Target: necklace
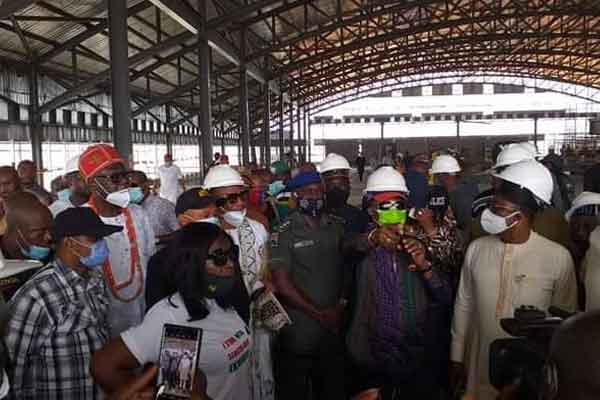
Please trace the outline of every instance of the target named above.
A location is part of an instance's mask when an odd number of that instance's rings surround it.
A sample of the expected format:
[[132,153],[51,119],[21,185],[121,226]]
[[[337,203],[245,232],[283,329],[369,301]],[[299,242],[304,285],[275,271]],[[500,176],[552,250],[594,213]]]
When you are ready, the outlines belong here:
[[[128,303],[133,301],[139,297],[143,290],[143,274],[140,263],[139,248],[137,242],[137,237],[133,220],[130,210],[124,207],[123,212],[125,219],[125,225],[130,246],[130,270],[129,277],[125,282],[117,283],[113,273],[112,266],[108,258],[103,265],[103,272],[111,292],[115,298],[122,302]],[[119,294],[119,291],[131,285],[134,281],[136,274],[138,277],[138,289],[132,297],[125,298]],[[91,209],[97,214],[99,214],[95,203],[92,198],[89,203]]]

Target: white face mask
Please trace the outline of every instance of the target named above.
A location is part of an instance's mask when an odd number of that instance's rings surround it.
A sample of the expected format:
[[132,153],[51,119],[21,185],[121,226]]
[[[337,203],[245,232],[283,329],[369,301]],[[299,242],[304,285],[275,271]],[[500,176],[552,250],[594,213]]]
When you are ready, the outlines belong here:
[[519,221],[515,221],[510,225],[507,224],[507,220],[512,217],[520,213],[519,211],[515,211],[515,212],[505,217],[500,216],[494,213],[488,208],[482,212],[481,217],[481,225],[484,231],[490,234],[495,235],[499,234],[515,226]]
[[3,369],[2,374],[2,384],[0,387],[0,399],[1,399],[5,398],[8,394],[10,387],[9,380],[7,375],[5,371]]
[[118,207],[122,208],[126,208],[130,203],[130,195],[129,190],[130,189],[126,188],[121,190],[107,194],[106,201]]
[[241,211],[228,211],[224,213],[223,218],[228,224],[234,226],[232,227],[238,228],[243,222],[246,216],[246,209],[245,209]]

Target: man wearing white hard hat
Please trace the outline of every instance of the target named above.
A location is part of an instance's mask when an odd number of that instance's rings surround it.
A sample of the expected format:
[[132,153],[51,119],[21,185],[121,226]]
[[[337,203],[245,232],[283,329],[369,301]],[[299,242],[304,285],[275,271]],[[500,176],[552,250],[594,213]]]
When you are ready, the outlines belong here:
[[577,285],[573,261],[567,249],[543,237],[532,230],[533,216],[545,205],[550,203],[553,186],[551,174],[543,165],[532,159],[514,164],[494,176],[499,180],[493,202],[482,214],[482,226],[491,235],[476,240],[468,248],[463,266],[454,312],[451,353],[453,385],[456,390],[466,378],[466,394],[479,400],[494,400],[498,394],[489,381],[489,349],[492,341],[508,336],[500,326],[500,319],[512,317],[519,306],[533,306],[545,311],[551,306],[574,312],[577,305]]
[[600,224],[600,194],[592,192],[582,192],[579,196],[574,199],[572,207],[565,215],[570,227],[571,239],[573,245],[571,249],[580,280],[580,305],[587,310],[600,308],[600,229],[597,228]]
[[331,152],[321,163],[319,168],[324,185],[326,211],[331,215],[337,216],[343,220],[344,226],[346,232],[362,233],[366,231],[369,220],[367,215],[357,208],[352,206],[347,203],[351,191],[350,180],[351,167],[347,159],[340,155]]
[[471,184],[461,181],[460,176],[462,169],[456,159],[450,155],[439,155],[433,162],[430,172],[433,176],[436,184],[442,186],[446,191],[450,199],[450,205],[456,219],[458,229],[465,231],[469,229],[471,222],[471,208],[473,201],[478,193],[476,185]]
[[[541,212],[537,213],[533,222],[533,230],[539,234],[568,248],[571,248],[568,225],[564,217],[564,213],[558,209],[551,206],[551,200],[547,207],[543,208]],[[492,169],[492,173],[500,173],[510,166],[523,161],[530,161],[534,160],[535,154],[527,143],[514,143],[505,146],[497,157],[496,163]],[[487,234],[481,224],[481,214],[491,203],[494,197],[495,188],[500,182],[496,176],[492,175],[492,189],[482,192],[475,198],[472,208],[472,214],[473,218],[469,232],[469,243]]]
[[[211,168],[206,175],[203,185],[215,198],[221,226],[232,238],[234,242],[239,248],[239,261],[243,279],[249,296],[254,299],[264,288],[262,280],[262,268],[265,263],[267,241],[269,236],[264,226],[259,222],[247,216],[247,203],[248,189],[241,175],[229,165],[221,164]],[[270,346],[270,333],[264,329],[252,326],[253,346],[252,355],[253,359],[252,364],[254,369],[252,375],[255,398],[268,400],[274,396],[272,389],[274,384]]]
[[347,339],[349,351],[359,370],[366,376],[369,384],[375,383],[386,390],[393,386],[407,398],[431,399],[440,396],[439,364],[434,362],[439,350],[434,344],[437,333],[429,320],[436,306],[451,304],[452,292],[449,284],[440,270],[433,265],[434,261],[430,253],[426,254],[426,246],[411,236],[405,235],[408,218],[408,189],[402,175],[392,167],[385,166],[378,169],[369,176],[366,189],[366,201],[369,213],[377,227],[369,236],[371,249],[358,268],[355,291],[358,295]]
[[66,182],[68,187],[58,193],[58,199],[49,206],[50,211],[54,217],[68,208],[79,207],[87,203],[89,199],[90,192],[85,182],[79,173],[79,156],[76,156],[67,161],[63,177]]

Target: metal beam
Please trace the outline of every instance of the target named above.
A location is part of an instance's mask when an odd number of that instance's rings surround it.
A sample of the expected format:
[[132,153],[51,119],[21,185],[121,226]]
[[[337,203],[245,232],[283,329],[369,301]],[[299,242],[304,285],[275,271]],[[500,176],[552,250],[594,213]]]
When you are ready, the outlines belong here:
[[[205,34],[204,29],[205,23],[200,25],[200,30],[196,32],[198,40],[199,83],[200,95],[200,110],[198,117],[201,133],[200,141],[201,171],[203,177],[205,177],[213,157],[212,109],[211,102],[210,75],[211,77],[211,49]],[[198,21],[205,22],[207,6],[207,0],[200,0],[199,2],[203,12]],[[184,2],[178,1],[179,5]]]
[[116,148],[128,165],[133,165],[133,144],[131,130],[131,106],[129,86],[129,77],[127,27],[127,3],[121,0],[109,0],[108,10],[109,28],[109,44],[111,67],[110,71],[111,85],[111,100],[113,116],[113,141]]
[[189,82],[166,94],[156,97],[148,102],[142,106],[133,111],[131,117],[134,118],[141,114],[145,113],[153,108],[169,102],[174,99],[190,91],[197,86],[200,82],[202,78],[196,78]]
[[263,95],[263,124],[262,129],[264,153],[264,165],[269,167],[271,163],[271,141],[270,118],[270,109],[271,105],[270,98],[270,92],[268,89],[268,84],[264,84]]
[[[101,22],[68,40],[63,44],[38,57],[41,64],[50,60],[63,52],[73,48],[79,45],[84,41],[103,31],[108,28],[108,19],[103,22]],[[150,2],[144,1],[128,9],[128,16],[134,15],[151,6]]]
[[[32,157],[38,171],[43,171],[43,165],[42,142],[43,138],[41,114],[39,110],[38,73],[37,65],[32,63],[29,78],[29,95],[30,99],[29,120],[30,137],[32,149]],[[38,184],[43,185],[43,174],[37,174]]]
[[[249,165],[250,137],[249,127],[250,123],[249,118],[248,93],[248,79],[246,65],[247,64],[243,63],[240,66],[240,94],[239,98],[240,116],[240,129],[242,153],[242,165]],[[243,28],[240,32],[240,43],[242,59],[245,59],[246,47],[246,30]]]
[[284,129],[285,109],[285,105],[283,99],[283,97],[280,93],[279,98],[279,160],[282,160],[285,152],[284,143]]
[[0,3],[0,19],[5,19],[14,14],[26,8],[35,3],[38,0],[5,0]]
[[[67,91],[44,104],[40,109],[42,113],[59,107],[73,97],[109,79],[111,74],[111,67],[91,77],[84,82]],[[168,49],[179,45],[183,42],[193,36],[190,32],[185,32],[172,37],[165,41],[140,52],[129,58],[128,63],[130,68],[142,63],[148,59],[159,53]],[[127,78],[129,75],[129,71],[127,71]]]
[[[219,33],[213,30],[207,30],[206,25],[203,28],[201,18],[195,10],[187,5],[187,3],[180,0],[150,0],[153,4],[164,12],[194,35],[203,35],[208,42],[210,47],[236,66],[240,66],[243,62],[242,58],[237,49],[223,38]],[[248,75],[261,83],[268,81],[270,74],[251,64],[248,64],[247,69]],[[278,94],[280,90],[275,82],[271,82],[270,89]]]

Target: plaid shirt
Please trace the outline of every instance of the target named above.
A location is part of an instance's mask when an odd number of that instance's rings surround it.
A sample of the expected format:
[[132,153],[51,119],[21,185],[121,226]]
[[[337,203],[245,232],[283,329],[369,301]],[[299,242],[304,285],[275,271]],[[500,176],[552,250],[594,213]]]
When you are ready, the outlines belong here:
[[104,397],[101,390],[94,382],[90,372],[90,365],[93,352],[101,348],[108,341],[108,328],[106,320],[108,305],[106,287],[100,275],[92,273],[86,278],[55,261],[34,276],[22,286],[9,303],[10,315],[4,338],[11,360],[9,371],[12,399],[100,399]]

